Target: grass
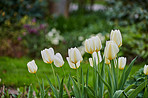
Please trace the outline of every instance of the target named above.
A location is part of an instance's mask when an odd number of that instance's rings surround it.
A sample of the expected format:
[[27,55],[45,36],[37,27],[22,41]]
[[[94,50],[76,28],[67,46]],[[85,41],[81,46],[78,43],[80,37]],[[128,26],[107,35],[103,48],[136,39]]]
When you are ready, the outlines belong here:
[[[25,57],[21,58],[16,58],[4,57],[0,57],[0,77],[1,79],[0,86],[2,86],[2,84],[5,84],[6,86],[19,87],[26,85],[33,84],[33,85],[38,86],[38,83],[36,78],[34,74],[29,73],[27,67],[27,63],[33,59]],[[45,74],[49,77],[52,83],[54,83],[54,79],[51,67],[51,65],[49,64],[44,63],[43,61],[39,59],[35,59],[36,65],[37,63],[38,69],[37,74],[39,78],[39,80],[41,80],[43,79],[45,83],[45,86],[49,85],[48,84],[48,82],[46,78]],[[84,60],[81,64],[81,66],[83,70],[84,74],[85,74],[87,74],[86,73],[88,66],[90,71],[89,76],[89,84],[93,83],[92,82],[92,69],[89,65],[89,64],[87,60]],[[65,63],[63,67],[65,71],[66,77],[68,77],[69,73],[70,72],[72,76],[75,76],[76,74],[76,70],[70,68],[66,60]],[[56,68],[54,65],[54,67],[56,74],[58,74],[60,78],[62,78],[64,74],[61,68]],[[131,75],[135,73],[137,71],[144,66],[138,65],[140,66],[133,66],[131,73]],[[84,75],[84,77],[86,76]],[[80,71],[80,68],[79,69]]]

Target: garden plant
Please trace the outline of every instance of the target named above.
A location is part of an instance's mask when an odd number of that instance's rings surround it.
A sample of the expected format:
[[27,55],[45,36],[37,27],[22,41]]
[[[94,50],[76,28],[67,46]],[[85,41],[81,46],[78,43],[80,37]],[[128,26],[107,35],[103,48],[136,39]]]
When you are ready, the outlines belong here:
[[[68,57],[66,57],[67,60],[70,67],[71,68],[75,70],[75,74],[73,77],[69,71],[69,74],[65,74],[65,72],[63,68],[64,64],[64,61],[61,54],[59,53],[54,54],[54,50],[53,48],[45,49],[41,51],[41,55],[44,62],[49,64],[50,65],[53,72],[54,79],[55,83],[54,82],[55,86],[50,80],[50,77],[46,77],[49,83],[50,88],[45,89],[44,85],[44,81],[39,80],[37,74],[37,70],[38,68],[34,60],[31,61],[27,63],[28,69],[29,72],[35,74],[35,75],[38,80],[39,85],[40,89],[37,94],[33,94],[34,89],[33,89],[32,85],[30,85],[28,93],[28,98],[32,98],[34,96],[44,98],[50,97],[63,98],[73,98],[71,97],[78,98],[106,98],[104,97],[111,98],[135,98],[142,91],[144,91],[143,98],[147,98],[148,94],[147,80],[148,70],[148,65],[145,65],[143,71],[145,75],[144,76],[144,81],[140,82],[141,83],[137,86],[136,87],[134,83],[127,86],[125,85],[128,79],[128,77],[131,71],[135,61],[137,57],[134,58],[128,66],[126,66],[127,57],[118,57],[118,54],[120,49],[122,45],[122,36],[120,30],[112,30],[110,36],[110,41],[106,41],[106,45],[104,49],[104,54],[101,50],[102,46],[100,38],[97,36],[95,36],[85,40],[85,51],[93,56],[89,59],[89,60],[91,68],[88,68],[86,73],[86,77],[84,77],[84,73],[80,63],[84,60],[80,52],[76,47],[68,49]],[[63,77],[59,77],[57,73],[56,75],[53,65],[62,69],[63,71]],[[92,84],[91,84],[87,81],[90,79],[89,74],[89,70],[93,70],[93,75]]]

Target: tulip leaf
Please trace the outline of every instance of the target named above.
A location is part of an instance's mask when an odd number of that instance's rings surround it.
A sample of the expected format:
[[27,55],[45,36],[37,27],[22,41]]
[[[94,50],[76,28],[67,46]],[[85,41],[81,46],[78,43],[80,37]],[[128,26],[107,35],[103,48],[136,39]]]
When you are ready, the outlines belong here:
[[147,85],[147,80],[145,81],[138,86],[129,96],[129,98],[135,98],[139,93],[140,92],[144,89],[145,85],[146,83]]
[[73,87],[73,91],[76,98],[80,98],[80,92],[78,87],[76,83],[72,77],[70,76],[71,81],[72,79]]
[[116,91],[117,87],[117,82],[115,69],[114,60],[111,60],[111,68],[113,80],[114,87],[113,88],[113,92]]
[[64,78],[63,78],[60,85],[59,94],[59,98],[63,98],[63,84]]
[[96,59],[94,57],[93,61],[94,59],[93,66],[93,83],[95,94],[96,98],[97,97],[97,93],[98,89],[97,91],[98,87],[98,78],[96,70],[97,71],[98,70],[96,62]]
[[29,87],[28,95],[27,98],[32,98],[33,96],[33,89],[31,84]]
[[126,89],[125,87],[124,92],[128,92],[130,89],[135,88],[136,85],[135,84],[131,84],[133,85],[129,85]]
[[59,89],[60,87],[60,80],[58,74],[57,76],[58,83]]
[[67,87],[69,90],[70,88],[70,74],[72,73],[70,73],[68,78]]
[[90,98],[95,98],[94,94],[93,93],[88,87],[84,87],[84,88],[86,92],[89,97]]
[[57,90],[56,90],[47,76],[46,77],[51,88],[53,92],[56,97],[57,98],[58,98]]
[[88,67],[86,75],[86,88],[88,86],[88,82],[89,76],[89,67]]
[[42,78],[42,89],[41,94],[42,98],[44,98],[44,93],[45,95],[44,88],[44,80]]
[[[99,77],[100,84],[99,97],[103,98],[101,97],[103,97],[104,88],[104,84],[101,80],[100,82],[100,78]],[[105,67],[104,69],[105,65],[105,60],[104,60],[102,65],[101,74],[102,78],[105,79],[105,69],[104,71]],[[100,65],[100,64],[99,63],[99,65]],[[99,76],[99,75],[98,74],[98,76]]]
[[137,57],[135,57],[130,64],[127,69],[124,68],[122,75],[120,79],[120,81],[118,85],[119,88],[117,89],[123,89],[125,83],[128,77],[134,63]]
[[145,88],[145,89],[143,98],[146,98],[148,95],[148,87]]
[[101,80],[106,86],[108,88],[109,92],[111,92],[111,88],[109,84],[106,82],[105,81],[99,73],[100,72],[96,71],[98,74]]
[[84,84],[83,71],[81,66],[81,71],[80,80],[81,78],[80,82],[82,86],[81,89],[81,98],[85,97],[84,96]]

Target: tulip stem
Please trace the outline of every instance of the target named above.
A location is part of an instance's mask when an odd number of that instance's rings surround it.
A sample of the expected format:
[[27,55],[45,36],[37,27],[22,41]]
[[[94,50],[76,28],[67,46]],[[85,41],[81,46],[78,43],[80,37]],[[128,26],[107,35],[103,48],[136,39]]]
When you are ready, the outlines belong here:
[[42,88],[38,77],[36,73],[35,74],[35,75],[38,81],[40,88],[40,89],[42,93]]
[[55,72],[53,66],[53,64],[51,62],[51,67],[53,72],[55,83],[55,88],[56,86],[56,77]]
[[64,68],[62,67],[61,67],[63,71],[64,75],[63,73],[64,77],[66,77]]

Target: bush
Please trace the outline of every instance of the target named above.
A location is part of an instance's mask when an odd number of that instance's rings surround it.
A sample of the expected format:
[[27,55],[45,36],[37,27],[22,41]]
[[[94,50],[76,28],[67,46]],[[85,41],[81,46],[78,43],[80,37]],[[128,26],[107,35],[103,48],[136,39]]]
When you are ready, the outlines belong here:
[[148,23],[148,8],[147,3],[148,5],[148,0],[145,0],[145,2],[143,2],[139,0],[129,0],[131,1],[127,0],[107,0],[107,4],[109,7],[107,11],[106,12],[107,15],[109,20],[113,20],[118,24],[119,22],[119,25],[124,26],[130,25],[132,24],[136,24],[136,28],[141,30],[144,31],[148,31],[148,27],[147,29]]

